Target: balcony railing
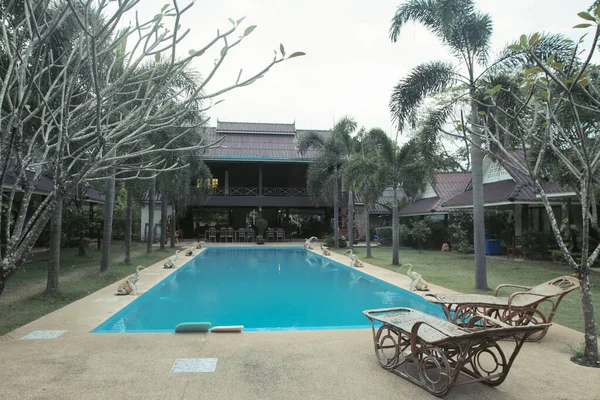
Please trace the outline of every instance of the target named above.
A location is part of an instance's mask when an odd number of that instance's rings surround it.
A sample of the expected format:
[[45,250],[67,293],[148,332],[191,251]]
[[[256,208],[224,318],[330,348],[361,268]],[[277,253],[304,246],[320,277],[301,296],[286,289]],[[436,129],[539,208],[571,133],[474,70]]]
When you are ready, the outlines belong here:
[[[222,187],[217,187],[213,189],[213,196],[259,196],[259,187],[230,187],[226,188]],[[285,188],[263,187],[263,196],[288,196],[292,197],[301,196],[303,197],[308,195],[306,188]]]

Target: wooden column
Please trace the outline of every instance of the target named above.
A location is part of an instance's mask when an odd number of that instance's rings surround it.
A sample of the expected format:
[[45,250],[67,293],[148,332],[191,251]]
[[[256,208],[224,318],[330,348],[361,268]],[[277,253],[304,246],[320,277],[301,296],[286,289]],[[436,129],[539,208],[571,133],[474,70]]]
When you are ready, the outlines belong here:
[[261,196],[263,195],[263,168],[262,163],[259,163],[259,167],[258,186],[258,195]]

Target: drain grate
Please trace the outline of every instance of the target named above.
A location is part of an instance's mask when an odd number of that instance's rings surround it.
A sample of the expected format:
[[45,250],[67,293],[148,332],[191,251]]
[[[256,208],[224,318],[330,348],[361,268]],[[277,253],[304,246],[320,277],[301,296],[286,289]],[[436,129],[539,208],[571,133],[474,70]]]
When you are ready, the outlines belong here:
[[186,373],[215,372],[217,363],[217,358],[179,358],[181,359],[176,359],[171,369],[170,373]]
[[53,339],[57,338],[66,332],[68,331],[66,330],[36,330],[38,331],[33,331],[30,333],[20,338],[20,340],[25,340],[46,339]]

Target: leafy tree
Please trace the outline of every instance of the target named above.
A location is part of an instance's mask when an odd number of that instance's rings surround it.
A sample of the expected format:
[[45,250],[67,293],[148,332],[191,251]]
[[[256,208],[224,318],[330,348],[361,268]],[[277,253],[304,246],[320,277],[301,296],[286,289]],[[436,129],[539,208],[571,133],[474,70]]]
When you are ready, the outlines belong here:
[[[581,42],[567,41],[573,55],[568,62],[559,62],[552,56],[540,59],[536,50],[543,36],[538,33],[529,36],[523,35],[518,42],[508,47],[509,51],[526,52],[535,63],[534,67],[518,71],[524,85],[518,90],[510,90],[502,86],[488,88],[487,93],[490,105],[477,132],[479,139],[489,141],[491,154],[532,179],[546,210],[554,236],[565,259],[580,278],[585,335],[585,346],[583,360],[584,364],[595,365],[599,362],[597,335],[590,282],[590,268],[600,254],[600,245],[590,248],[590,232],[600,233],[598,222],[598,200],[596,191],[600,182],[600,137],[598,133],[598,121],[600,117],[600,85],[597,72],[598,66],[591,64],[600,36],[600,7],[591,14],[584,12],[578,14],[584,21],[575,27],[585,29],[593,27],[595,31],[590,51],[586,54],[580,50]],[[554,215],[550,201],[547,196],[549,181],[554,183],[559,181],[576,193],[582,209],[581,254],[580,260],[571,252],[561,233],[561,225]],[[518,152],[504,145],[500,132],[509,132],[520,146]],[[513,109],[504,107],[496,98],[502,94],[511,96],[520,107]]]
[[357,125],[355,121],[348,117],[344,117],[336,123],[330,135],[325,136],[316,132],[310,132],[299,138],[298,148],[300,153],[305,154],[311,150],[317,151],[307,171],[307,190],[313,196],[322,198],[333,203],[334,215],[334,246],[339,248],[339,195],[342,176],[340,170],[340,164],[346,161],[352,152],[353,142],[351,134],[356,130]]
[[[298,52],[287,55],[283,46],[262,69],[245,78],[240,72],[236,81],[227,86],[208,91],[209,84],[232,50],[254,30],[255,26],[248,26],[241,33],[243,19],[231,22],[231,28],[220,31],[201,48],[191,50],[186,57],[177,57],[178,47],[190,32],[182,30],[180,22],[193,3],[180,7],[175,3],[166,5],[149,21],[136,21],[135,25],[119,30],[123,16],[142,4],[140,0],[113,2],[77,2],[73,0],[21,0],[0,3],[3,39],[0,43],[0,94],[0,160],[16,159],[10,170],[8,161],[0,164],[0,187],[4,187],[8,176],[14,177],[16,182],[6,196],[0,197],[0,209],[7,205],[6,215],[12,215],[12,208],[18,205],[17,218],[4,223],[5,249],[0,260],[0,295],[4,290],[8,279],[19,269],[54,212],[60,199],[85,182],[102,181],[114,175],[117,180],[129,178],[129,174],[157,173],[182,167],[164,163],[165,152],[176,152],[188,149],[155,145],[146,148],[146,138],[167,127],[181,127],[181,137],[197,128],[183,124],[189,112],[205,102],[204,111],[211,107],[210,101],[233,89],[249,85],[266,74],[275,65],[305,53]],[[217,60],[194,92],[187,96],[172,90],[172,80],[215,46],[221,47]],[[53,188],[31,216],[27,214],[36,182],[47,172],[53,176]],[[66,46],[53,46],[53,38],[64,27],[78,27]],[[165,62],[153,68],[140,68],[150,59],[159,57]],[[125,54],[115,50],[127,39],[130,52]],[[164,105],[176,99],[181,106],[176,109]],[[199,150],[213,145],[200,141],[194,146]],[[109,73],[116,65],[123,65],[120,74]],[[21,192],[21,203],[14,202],[16,192]]]
[[419,252],[422,252],[423,246],[423,242],[427,240],[427,239],[431,234],[431,229],[426,220],[421,220],[413,222],[412,226],[410,230],[410,234],[418,243]]

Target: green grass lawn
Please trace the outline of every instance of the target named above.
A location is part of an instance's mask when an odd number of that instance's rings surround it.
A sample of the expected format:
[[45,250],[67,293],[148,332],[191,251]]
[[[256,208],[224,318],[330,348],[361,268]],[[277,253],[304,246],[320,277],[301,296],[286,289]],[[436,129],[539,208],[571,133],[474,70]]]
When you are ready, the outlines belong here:
[[49,256],[48,252],[32,256],[23,266],[8,282],[5,291],[0,298],[0,335],[5,334],[21,326],[39,318],[72,302],[84,297],[133,273],[137,265],[150,266],[174,253],[169,249],[163,252],[155,248],[153,256],[146,256],[146,243],[132,243],[131,259],[133,264],[127,265],[123,264],[124,254],[123,242],[115,242],[111,248],[111,262],[108,272],[101,274],[99,270],[100,260],[100,251],[91,247],[87,249],[87,255],[83,257],[78,256],[78,249],[62,249],[60,271],[59,275],[60,295],[55,297],[46,297],[42,294],[45,288]]
[[[565,265],[550,262],[524,261],[512,261],[487,258],[487,272],[489,291],[478,291],[474,289],[475,285],[474,281],[475,267],[473,256],[465,256],[454,253],[428,251],[420,252],[410,249],[400,249],[400,264],[413,264],[413,269],[421,274],[425,280],[434,284],[464,293],[481,293],[492,294],[496,286],[505,283],[510,283],[533,286],[562,275],[569,275],[573,272]],[[568,294],[562,301],[554,318],[555,322],[583,332],[583,319],[580,292],[578,290]],[[371,264],[394,271],[399,267],[391,265],[392,249],[385,247],[373,247],[373,259],[366,259],[366,248],[356,248],[355,253],[359,258]],[[593,271],[591,277],[596,322],[600,321],[600,271]],[[400,272],[406,274],[407,268],[403,268]],[[501,293],[510,293],[507,289]],[[342,248],[339,252],[344,253]]]

